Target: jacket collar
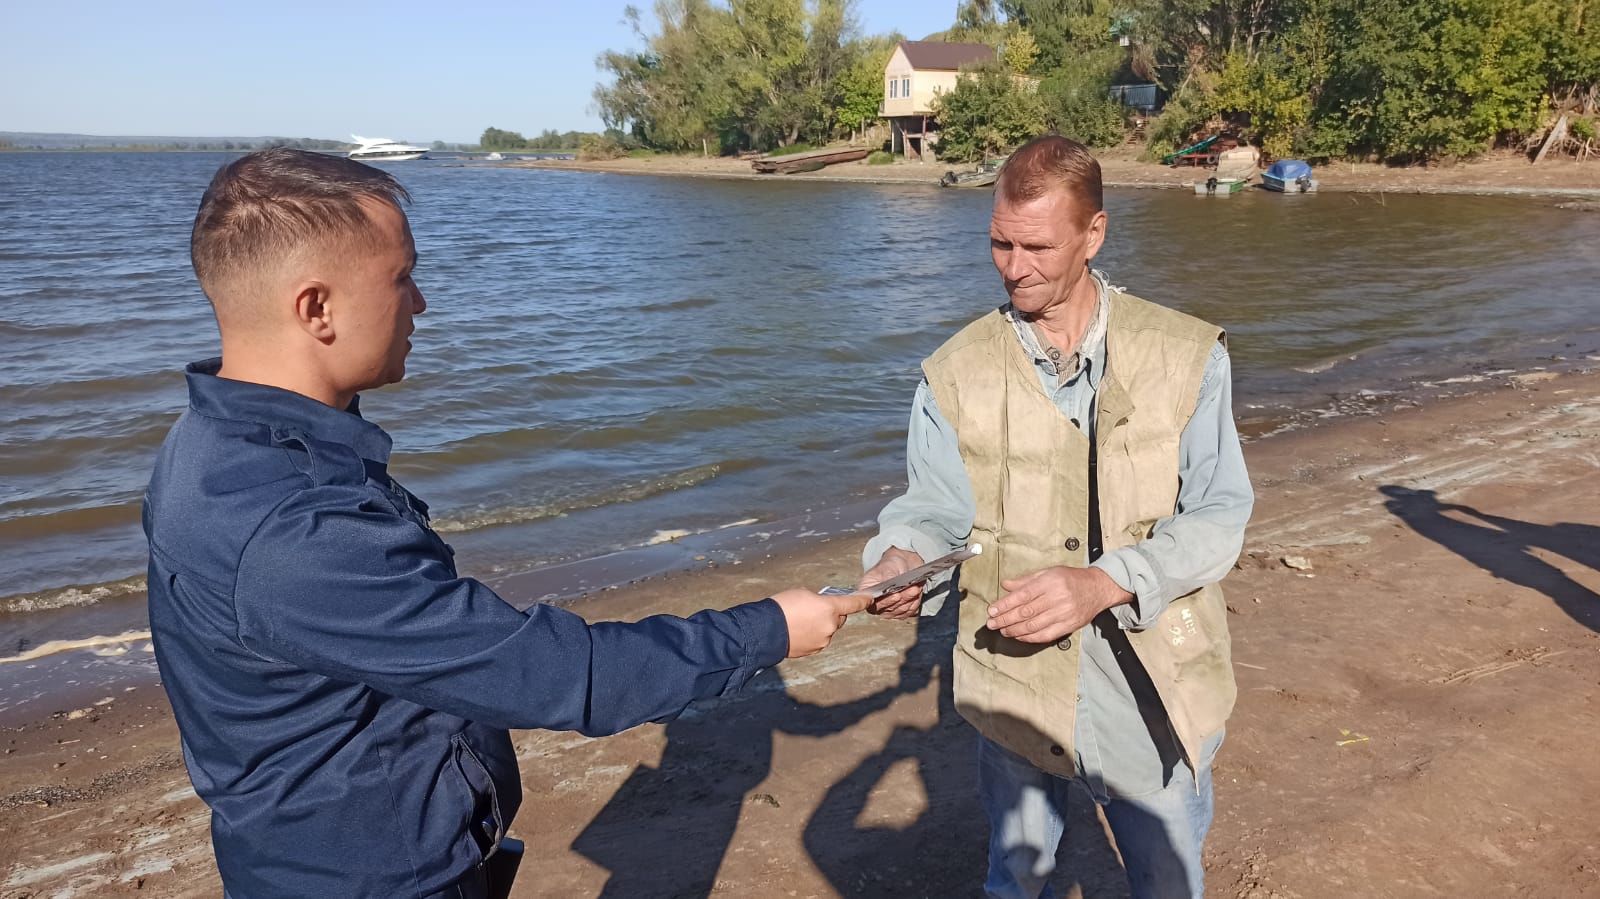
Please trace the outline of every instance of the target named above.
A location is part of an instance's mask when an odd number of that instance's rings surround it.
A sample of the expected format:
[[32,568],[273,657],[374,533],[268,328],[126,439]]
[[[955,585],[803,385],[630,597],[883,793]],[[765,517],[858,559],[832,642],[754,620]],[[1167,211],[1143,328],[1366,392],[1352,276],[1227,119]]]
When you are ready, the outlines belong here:
[[223,361],[218,357],[187,365],[185,371],[190,399],[190,408],[199,414],[214,418],[255,422],[279,430],[298,432],[314,439],[348,446],[362,458],[383,465],[387,465],[393,441],[382,428],[361,418],[358,397],[345,409],[340,410],[309,397],[280,388],[217,377]]

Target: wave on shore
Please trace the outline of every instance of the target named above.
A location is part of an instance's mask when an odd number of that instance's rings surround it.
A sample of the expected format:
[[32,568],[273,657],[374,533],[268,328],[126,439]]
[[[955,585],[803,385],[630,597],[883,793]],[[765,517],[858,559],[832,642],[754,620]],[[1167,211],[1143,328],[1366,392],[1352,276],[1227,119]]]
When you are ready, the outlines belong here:
[[[86,649],[96,649],[107,655],[121,655],[133,650],[128,644],[144,641],[146,645],[142,649],[147,652],[153,652],[153,646],[149,643],[152,633],[148,630],[134,630],[115,635],[106,635],[70,640],[53,640],[12,656],[0,657],[0,664],[26,662],[65,652]],[[114,647],[109,650],[102,650],[103,647]]]
[[23,614],[50,611],[69,607],[93,605],[109,599],[114,599],[143,593],[146,588],[146,579],[143,574],[105,583],[73,585],[0,598],[0,614]]

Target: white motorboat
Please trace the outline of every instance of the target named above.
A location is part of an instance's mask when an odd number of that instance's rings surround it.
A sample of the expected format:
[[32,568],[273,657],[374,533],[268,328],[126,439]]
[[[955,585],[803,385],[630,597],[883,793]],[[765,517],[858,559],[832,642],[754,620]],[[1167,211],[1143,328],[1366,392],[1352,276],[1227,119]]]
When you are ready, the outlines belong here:
[[397,142],[386,138],[368,138],[352,134],[352,138],[358,144],[357,148],[348,153],[348,158],[365,161],[403,161],[425,158],[429,149]]

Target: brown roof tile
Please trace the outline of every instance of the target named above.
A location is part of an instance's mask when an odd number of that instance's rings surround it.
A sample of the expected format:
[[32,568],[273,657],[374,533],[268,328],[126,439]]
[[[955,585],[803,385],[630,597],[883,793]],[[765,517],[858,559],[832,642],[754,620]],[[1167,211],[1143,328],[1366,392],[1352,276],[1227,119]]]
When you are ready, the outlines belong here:
[[987,45],[975,43],[954,43],[931,41],[907,41],[899,43],[912,67],[921,70],[957,70],[966,65],[993,61],[996,57],[995,49]]

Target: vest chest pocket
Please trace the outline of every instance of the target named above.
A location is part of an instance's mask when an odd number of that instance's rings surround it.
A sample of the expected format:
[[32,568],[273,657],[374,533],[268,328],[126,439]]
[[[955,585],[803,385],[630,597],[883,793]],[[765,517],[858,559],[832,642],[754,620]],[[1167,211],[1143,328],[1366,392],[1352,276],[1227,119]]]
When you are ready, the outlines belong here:
[[1114,506],[1106,511],[1118,520],[1134,522],[1157,520],[1174,514],[1179,490],[1179,437],[1173,436],[1144,440],[1131,439],[1125,443],[1117,465],[1100,464],[1101,489],[1104,495],[1114,500]]

